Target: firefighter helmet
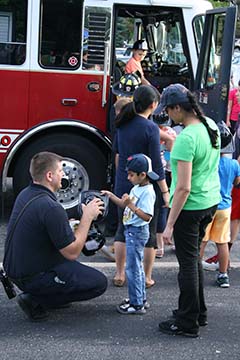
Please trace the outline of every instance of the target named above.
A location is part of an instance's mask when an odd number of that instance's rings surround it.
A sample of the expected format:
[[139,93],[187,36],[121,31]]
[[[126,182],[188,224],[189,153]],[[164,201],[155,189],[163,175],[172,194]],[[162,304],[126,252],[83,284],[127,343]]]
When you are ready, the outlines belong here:
[[97,217],[92,223],[90,228],[88,232],[87,238],[82,251],[84,255],[89,256],[93,255],[102,248],[106,241],[104,236],[98,227],[97,224],[101,222],[107,217],[108,211],[109,197],[96,190],[87,190],[80,193],[78,210],[80,219],[83,213],[82,208],[82,204],[86,205],[95,198],[98,198],[103,201],[103,207],[102,214]]
[[100,191],[96,190],[87,190],[81,192],[79,198],[78,212],[81,219],[82,213],[82,204],[86,205],[95,198],[100,198],[98,199],[102,200],[104,209],[102,210],[102,214],[97,217],[98,218],[94,220],[94,223],[99,223],[103,221],[107,217],[109,204],[109,198],[108,196],[101,193]]
[[141,85],[141,78],[135,73],[128,73],[130,74],[125,74],[121,77],[119,81],[113,85],[112,90],[113,94],[120,96],[131,97],[136,89]]
[[104,236],[97,226],[97,225],[92,224],[90,229],[89,229],[86,241],[82,250],[83,254],[86,256],[91,256],[95,254],[96,252],[102,248],[106,241],[105,237]]
[[135,50],[139,50],[148,51],[148,46],[146,40],[137,40],[134,44],[132,49]]
[[[106,240],[104,236],[96,224],[92,223],[90,228],[88,232],[87,238],[83,247],[82,252],[85,256],[89,256],[94,255],[97,251],[101,249],[105,243]],[[80,222],[79,220],[71,219],[69,222],[73,232],[75,232]]]

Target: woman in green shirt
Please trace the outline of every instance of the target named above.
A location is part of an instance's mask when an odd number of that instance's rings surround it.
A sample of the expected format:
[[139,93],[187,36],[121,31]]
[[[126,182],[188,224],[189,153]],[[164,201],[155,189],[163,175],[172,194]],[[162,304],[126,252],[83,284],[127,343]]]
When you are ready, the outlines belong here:
[[218,168],[220,152],[218,128],[214,121],[203,115],[192,93],[181,84],[172,84],[163,91],[158,111],[165,110],[174,123],[184,125],[184,130],[177,136],[171,154],[172,182],[170,192],[170,210],[166,227],[162,237],[167,244],[171,243],[172,235],[174,238],[177,258],[179,263],[179,271],[178,278],[180,293],[177,310],[173,310],[173,319],[159,323],[159,330],[169,334],[195,337],[199,336],[199,326],[207,326],[207,310],[204,298],[203,287],[203,275],[201,261],[199,255],[200,244],[205,232],[206,227],[213,217],[220,199],[220,186],[218,174]]

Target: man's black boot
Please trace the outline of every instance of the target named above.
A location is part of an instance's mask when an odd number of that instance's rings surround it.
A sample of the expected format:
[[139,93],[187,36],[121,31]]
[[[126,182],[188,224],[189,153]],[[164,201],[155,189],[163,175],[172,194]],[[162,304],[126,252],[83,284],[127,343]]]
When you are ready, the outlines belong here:
[[35,322],[44,320],[48,318],[49,317],[49,313],[39,304],[35,302],[32,298],[30,294],[22,293],[17,296],[17,301],[19,305],[24,312],[31,321],[35,321]]

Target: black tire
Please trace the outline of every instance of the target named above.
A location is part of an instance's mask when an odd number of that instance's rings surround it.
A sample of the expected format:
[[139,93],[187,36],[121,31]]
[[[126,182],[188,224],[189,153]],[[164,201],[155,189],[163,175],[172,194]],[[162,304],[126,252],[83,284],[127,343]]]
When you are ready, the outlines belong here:
[[[30,180],[29,169],[30,159],[37,153],[43,151],[48,151],[56,153],[67,159],[72,159],[80,164],[86,172],[90,182],[86,182],[88,186],[78,190],[87,190],[87,188],[94,189],[101,189],[106,187],[106,174],[107,162],[105,157],[96,145],[87,139],[83,138],[82,136],[71,134],[50,134],[37,139],[37,140],[30,144],[22,151],[15,164],[13,175],[13,184],[14,194],[17,195],[22,189],[28,185]],[[69,209],[66,205],[69,216],[76,215],[76,205]]]

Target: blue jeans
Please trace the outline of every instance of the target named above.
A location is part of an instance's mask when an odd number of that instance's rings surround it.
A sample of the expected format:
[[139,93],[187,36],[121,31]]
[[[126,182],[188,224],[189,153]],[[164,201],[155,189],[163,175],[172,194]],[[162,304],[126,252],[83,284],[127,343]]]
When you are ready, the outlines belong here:
[[147,223],[146,225],[138,227],[130,225],[125,226],[125,230],[124,233],[126,241],[126,272],[128,283],[128,291],[131,305],[143,305],[143,301],[146,300],[145,281],[145,275],[142,264],[144,252],[145,245],[149,238],[149,226]]

